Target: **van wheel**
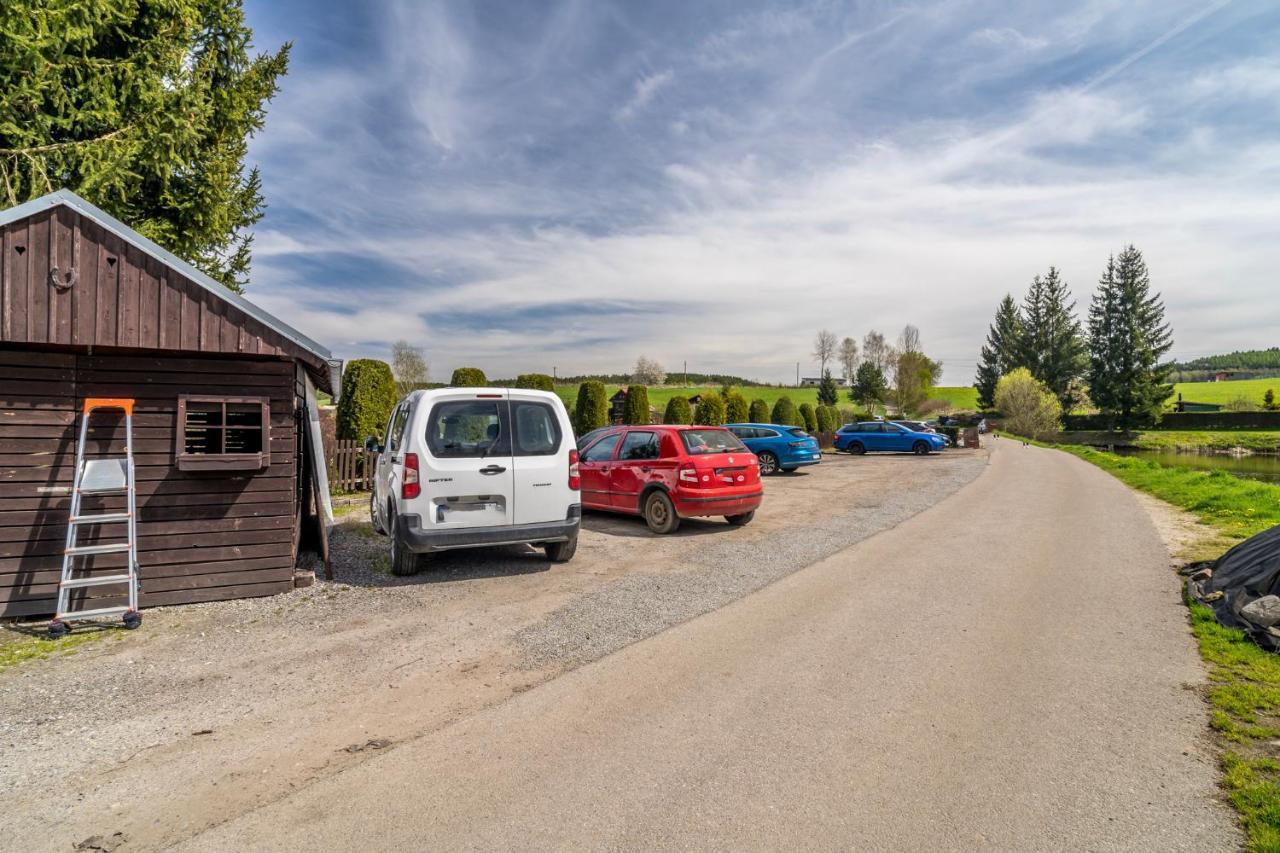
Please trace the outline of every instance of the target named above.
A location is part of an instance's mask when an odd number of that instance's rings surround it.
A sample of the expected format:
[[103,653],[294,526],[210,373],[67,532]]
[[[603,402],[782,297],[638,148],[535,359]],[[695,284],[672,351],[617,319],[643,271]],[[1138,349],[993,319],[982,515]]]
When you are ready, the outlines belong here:
[[735,526],[743,526],[747,524],[754,518],[755,510],[745,513],[736,515],[726,516],[726,519],[729,524]]
[[777,456],[771,452],[766,451],[758,454],[758,461],[761,475],[768,476],[778,473],[779,463]]
[[680,519],[671,500],[666,493],[656,490],[649,494],[644,503],[643,510],[643,516],[650,530],[655,533],[663,535],[672,533],[679,527]]
[[369,510],[371,525],[375,532],[382,535],[386,535],[386,531],[379,521],[376,510],[376,501],[377,497],[376,492],[371,493]]
[[550,562],[555,563],[564,563],[569,561],[575,555],[578,541],[578,534],[575,532],[569,539],[563,542],[558,542],[548,543],[544,546],[546,555]]
[[928,455],[930,452],[930,448],[927,442],[923,441],[916,441],[913,446],[913,452],[917,455]]
[[404,546],[399,537],[397,517],[393,514],[390,515],[391,563],[392,574],[398,576],[410,576],[416,574],[421,568],[422,561],[419,555],[413,552]]
[[864,445],[859,442],[853,442],[847,447],[848,453],[855,455],[863,455],[866,451]]

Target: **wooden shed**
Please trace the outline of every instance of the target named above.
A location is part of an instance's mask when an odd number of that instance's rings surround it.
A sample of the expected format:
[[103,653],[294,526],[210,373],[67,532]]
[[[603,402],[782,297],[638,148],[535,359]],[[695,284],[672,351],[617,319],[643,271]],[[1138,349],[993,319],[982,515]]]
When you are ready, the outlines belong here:
[[[83,399],[91,397],[133,398],[142,607],[273,594],[292,588],[296,565],[306,551],[324,552],[330,516],[315,401],[316,389],[334,394],[341,366],[324,348],[69,191],[62,190],[0,213],[0,617],[51,613],[56,599]],[[87,456],[121,455],[124,420],[94,415],[85,449]],[[83,558],[84,574],[121,569],[124,554]],[[75,589],[76,595],[94,597],[94,607],[117,603],[117,587]],[[123,497],[86,498],[86,509],[123,509]]]

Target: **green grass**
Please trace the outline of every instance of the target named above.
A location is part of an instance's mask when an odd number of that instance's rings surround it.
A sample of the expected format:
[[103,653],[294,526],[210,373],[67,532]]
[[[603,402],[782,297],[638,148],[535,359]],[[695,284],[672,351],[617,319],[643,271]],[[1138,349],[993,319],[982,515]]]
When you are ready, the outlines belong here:
[[[1222,788],[1237,811],[1246,834],[1246,848],[1255,853],[1280,853],[1280,765],[1276,743],[1280,735],[1280,656],[1260,648],[1242,631],[1221,625],[1209,607],[1189,599],[1190,621],[1202,657],[1210,667],[1210,725],[1230,746],[1222,756]],[[1130,485],[1194,514],[1216,532],[1182,557],[1189,560],[1217,556],[1230,544],[1280,523],[1280,486],[1240,479],[1221,472],[1208,473],[1109,454],[1087,448],[1058,445],[1060,449],[1097,465]]]
[[29,661],[41,659],[53,655],[63,655],[73,653],[79,648],[99,640],[114,632],[102,630],[75,632],[56,641],[43,636],[24,635],[10,629],[4,631],[0,638],[0,674],[8,669]]
[[1141,432],[1134,442],[1134,446],[1145,449],[1203,450],[1210,451],[1240,448],[1262,453],[1280,453],[1280,430],[1265,431],[1249,430],[1156,430]]
[[[801,387],[747,386],[738,389],[749,402],[755,399],[763,399],[771,408],[781,396],[787,396],[798,406],[803,403],[817,404],[817,388],[811,386]],[[946,400],[952,410],[976,410],[976,390],[971,387],[953,387],[941,386],[930,390],[929,398]],[[651,405],[662,411],[672,396],[688,396],[719,390],[719,386],[695,386],[687,388],[679,386],[649,386],[648,392]],[[556,385],[556,392],[572,411],[578,389],[578,385]],[[841,388],[839,406],[850,408],[859,408],[848,398],[847,389]],[[610,396],[622,386],[609,385],[605,388]]]
[[1175,395],[1170,400],[1176,400],[1176,394],[1181,393],[1186,402],[1225,404],[1243,397],[1260,406],[1267,389],[1274,389],[1280,396],[1280,378],[1263,379],[1240,380],[1221,382],[1208,382],[1178,383],[1174,385]]

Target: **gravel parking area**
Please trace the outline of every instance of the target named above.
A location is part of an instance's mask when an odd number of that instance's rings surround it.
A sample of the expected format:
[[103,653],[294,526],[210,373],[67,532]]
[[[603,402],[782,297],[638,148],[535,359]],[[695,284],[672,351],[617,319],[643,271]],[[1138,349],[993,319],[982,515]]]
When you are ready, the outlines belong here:
[[752,525],[733,529],[720,520],[687,521],[675,536],[654,537],[637,518],[588,513],[577,557],[569,564],[553,566],[531,548],[487,549],[437,557],[431,569],[411,579],[390,576],[385,541],[370,530],[363,506],[356,506],[334,531],[335,580],[278,597],[151,610],[139,632],[104,631],[102,640],[0,673],[0,806],[11,829],[13,850],[63,850],[91,835],[124,832],[128,850],[157,849],[364,759],[372,750],[388,749],[680,622],[712,610],[916,514],[974,479],[986,466],[986,451],[953,451],[935,456],[830,456],[821,466],[767,480],[765,503]]

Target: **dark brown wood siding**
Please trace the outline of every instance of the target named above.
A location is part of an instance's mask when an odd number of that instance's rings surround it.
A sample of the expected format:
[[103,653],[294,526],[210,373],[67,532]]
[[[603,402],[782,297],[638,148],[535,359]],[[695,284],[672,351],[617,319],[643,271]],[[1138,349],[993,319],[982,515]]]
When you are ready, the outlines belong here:
[[70,207],[56,206],[0,228],[0,342],[148,349],[194,353],[215,353],[295,357],[308,366],[322,388],[328,384],[326,363],[229,302],[116,236]]
[[[42,614],[53,611],[65,537],[81,405],[85,396],[136,398],[134,437],[139,516],[139,553],[143,607],[278,593],[292,588],[298,491],[295,363],[288,359],[150,356],[32,351],[0,347],[0,617]],[[179,394],[262,396],[270,399],[270,467],[256,472],[212,473],[181,472],[174,465]],[[92,420],[87,454],[122,455],[123,419],[108,415]],[[123,566],[123,554],[80,560],[89,573]],[[123,497],[86,499],[86,511],[124,508]],[[93,531],[82,527],[81,541],[108,542]],[[77,590],[77,594],[102,595],[113,587]]]

